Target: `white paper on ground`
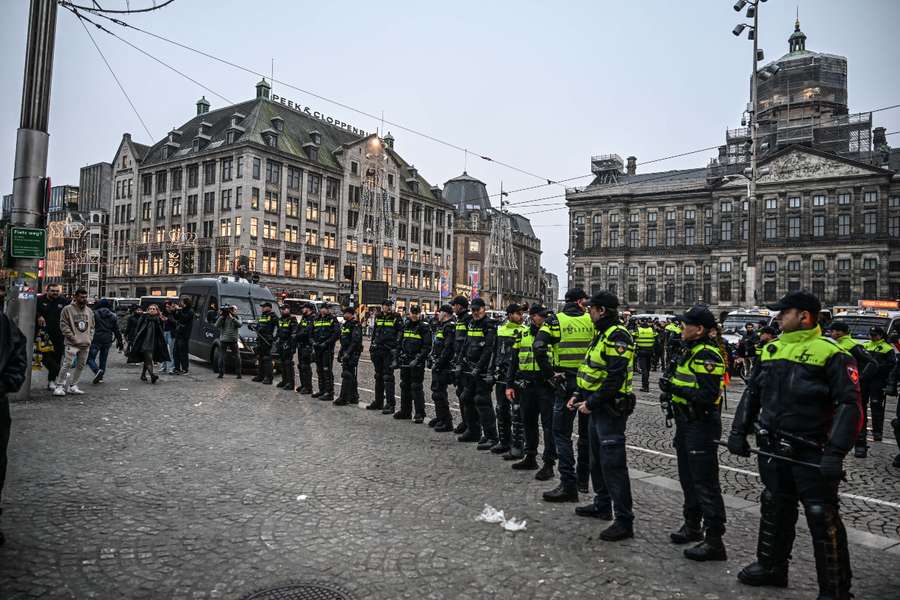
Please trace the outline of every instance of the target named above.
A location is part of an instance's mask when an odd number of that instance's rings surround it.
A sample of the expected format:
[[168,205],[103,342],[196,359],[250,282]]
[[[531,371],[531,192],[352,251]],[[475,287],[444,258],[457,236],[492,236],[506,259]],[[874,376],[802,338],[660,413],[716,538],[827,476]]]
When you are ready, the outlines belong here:
[[501,524],[504,529],[511,532],[522,531],[526,529],[526,520],[517,520],[513,518],[507,519],[509,520],[504,520]]
[[490,523],[501,523],[506,520],[503,511],[499,511],[489,505],[486,504],[481,514],[475,520]]

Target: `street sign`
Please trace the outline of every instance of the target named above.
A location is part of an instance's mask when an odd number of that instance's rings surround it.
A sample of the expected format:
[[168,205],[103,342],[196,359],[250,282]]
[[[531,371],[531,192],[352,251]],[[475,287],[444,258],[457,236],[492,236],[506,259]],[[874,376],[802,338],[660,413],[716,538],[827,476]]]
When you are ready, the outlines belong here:
[[10,227],[9,236],[9,256],[12,258],[26,258],[41,259],[46,257],[46,230],[41,228],[14,227]]

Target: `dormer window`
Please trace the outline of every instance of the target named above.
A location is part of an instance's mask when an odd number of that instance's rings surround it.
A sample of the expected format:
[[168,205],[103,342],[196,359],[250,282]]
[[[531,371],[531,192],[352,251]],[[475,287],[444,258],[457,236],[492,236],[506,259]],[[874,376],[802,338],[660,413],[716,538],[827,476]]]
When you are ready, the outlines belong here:
[[192,143],[192,151],[194,152],[198,152],[200,147],[200,140],[195,138]]
[[233,144],[235,140],[235,132],[232,130],[226,132],[226,144]]
[[271,119],[271,123],[274,129],[279,132],[282,132],[284,127],[284,121],[282,117],[276,116]]
[[315,130],[309,133],[310,137],[313,143],[317,145],[321,145],[322,139],[321,133],[319,131]]
[[162,152],[162,158],[164,159],[168,159],[170,155],[170,148],[168,145],[163,147]]
[[271,147],[275,147],[277,144],[277,137],[273,134],[267,134],[265,137],[266,146],[267,145]]

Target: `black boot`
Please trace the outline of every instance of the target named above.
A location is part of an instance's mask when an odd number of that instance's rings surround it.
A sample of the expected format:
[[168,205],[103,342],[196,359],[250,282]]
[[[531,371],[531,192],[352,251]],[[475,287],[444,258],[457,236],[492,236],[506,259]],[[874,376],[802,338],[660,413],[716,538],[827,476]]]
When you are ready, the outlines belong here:
[[685,521],[677,531],[670,533],[670,539],[673,544],[684,544],[692,542],[698,542],[704,539],[703,533],[699,522],[691,522]]
[[852,597],[850,593],[852,575],[846,533],[836,505],[817,504],[808,507],[806,511],[807,520],[812,537],[819,591],[819,597],[831,600],[848,600]]
[[403,412],[402,410],[393,414],[393,418],[399,420],[409,420],[412,418],[410,413],[408,412]]
[[630,525],[625,525],[615,521],[613,524],[599,534],[600,539],[607,541],[620,541],[625,539],[634,537],[633,527]]
[[868,446],[856,446],[854,450],[854,458],[866,458],[868,451]]
[[439,421],[434,427],[434,431],[440,433],[454,432],[454,427],[452,421]]
[[738,573],[737,577],[740,582],[752,586],[788,587],[788,568],[787,564],[775,566],[769,566],[757,561],[745,567]]
[[525,455],[522,460],[511,465],[513,470],[537,470],[538,467],[535,455]]
[[457,441],[465,443],[476,443],[480,441],[481,437],[480,433],[473,432],[472,430],[467,429],[463,434],[457,437]]
[[454,429],[454,433],[460,435],[465,433],[467,428],[465,421],[461,421]]
[[287,382],[283,379],[277,383],[276,386],[276,387],[280,388],[284,388]]
[[477,450],[482,451],[490,450],[495,447],[498,443],[497,439],[493,439],[486,437],[482,437],[479,441],[477,446]]
[[586,479],[577,481],[577,488],[579,492],[585,494],[589,493],[589,481]]
[[415,415],[412,421],[416,424],[420,424],[424,422],[425,416],[423,415]]
[[365,406],[366,410],[382,410],[383,408],[383,403],[376,400],[374,400],[369,404]]
[[543,493],[543,500],[547,502],[561,503],[562,502],[578,502],[579,499],[577,487],[566,487],[562,483],[552,490]]
[[542,466],[540,470],[535,474],[535,479],[539,481],[547,481],[551,479],[555,476],[554,466],[554,462],[550,461],[545,461]]
[[688,559],[701,562],[706,561],[723,561],[727,560],[726,550],[720,535],[712,534],[707,530],[704,540],[700,544],[684,550],[684,556]]
[[332,401],[335,406],[344,406],[348,404],[348,402],[343,396],[339,396],[336,400]]
[[510,446],[502,441],[498,441],[494,446],[490,448],[491,453],[498,454],[504,454],[510,451]]
[[272,378],[266,378],[262,380],[262,383],[265,385],[272,385],[273,381]]
[[433,428],[438,424],[440,420],[436,417],[431,419],[430,419],[428,423],[428,427]]
[[592,504],[576,507],[574,512],[578,516],[601,519],[599,520],[611,521],[613,517],[611,511],[607,510],[605,511],[597,508],[595,504],[591,503]]
[[318,392],[312,393],[311,394],[312,397],[314,398],[318,398],[324,395],[325,395],[326,392],[320,389]]
[[256,382],[262,382],[263,380],[263,376],[261,375],[257,375],[251,379],[251,381]]
[[760,509],[760,520],[757,550],[757,561],[743,568],[737,575],[738,580],[746,585],[759,586],[788,587],[788,563],[795,535],[795,525],[798,513],[796,505],[785,502],[779,502],[771,492],[764,490],[761,496]]
[[389,405],[385,405],[382,410],[382,414],[387,415],[392,415],[395,411],[395,405],[391,404]]
[[312,388],[308,387],[306,387],[301,384],[301,385],[296,388],[296,392],[297,392],[303,395],[307,395],[312,394]]

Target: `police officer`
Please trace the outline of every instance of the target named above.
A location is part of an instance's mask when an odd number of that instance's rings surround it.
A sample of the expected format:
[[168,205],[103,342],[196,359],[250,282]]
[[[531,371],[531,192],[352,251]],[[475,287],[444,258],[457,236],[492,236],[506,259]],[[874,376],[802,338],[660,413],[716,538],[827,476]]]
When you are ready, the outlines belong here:
[[510,459],[521,459],[523,455],[522,423],[518,400],[511,402],[506,397],[507,382],[506,378],[513,352],[514,345],[526,327],[522,324],[525,307],[512,303],[506,309],[507,319],[498,327],[494,361],[496,381],[494,387],[498,433],[498,442],[490,451],[496,454],[509,454]]
[[492,364],[495,345],[497,324],[487,316],[484,299],[476,298],[471,303],[472,314],[467,324],[465,338],[460,365],[463,369],[465,386],[462,397],[463,414],[467,427],[465,432],[456,439],[461,442],[478,442],[477,450],[488,450],[498,443],[496,421],[491,394],[494,383]]
[[678,319],[673,319],[665,326],[664,331],[666,336],[665,345],[665,363],[668,364],[679,353],[681,342],[681,333],[682,329]]
[[275,345],[279,360],[281,372],[281,379],[276,387],[294,390],[294,374],[293,355],[297,332],[297,323],[292,315],[288,305],[281,305],[281,316],[276,325]]
[[301,394],[313,394],[312,379],[312,364],[314,357],[312,342],[313,325],[315,320],[314,307],[311,303],[305,303],[301,309],[301,314],[298,325],[295,344],[297,349],[298,365],[300,384],[295,391]]
[[333,372],[334,350],[336,343],[340,336],[340,326],[336,318],[331,312],[331,305],[324,301],[319,308],[319,313],[313,324],[312,341],[316,370],[319,386],[319,392],[312,394],[312,398],[318,398],[323,401],[334,401],[334,376]]
[[618,300],[614,294],[604,291],[593,294],[588,306],[597,332],[578,371],[578,389],[568,403],[583,414],[590,415],[589,426],[592,482],[595,496],[592,504],[575,508],[576,515],[609,520],[614,519],[612,524],[599,534],[604,541],[617,541],[633,537],[633,519],[631,489],[626,459],[625,436],[627,417],[633,411],[635,399],[632,390],[634,343],[631,335],[620,322],[617,314]]
[[788,294],[768,309],[776,310],[783,335],[765,345],[762,353],[760,374],[748,382],[748,390],[737,407],[727,448],[736,455],[749,456],[750,448],[745,437],[757,427],[760,450],[819,466],[811,467],[760,456],[759,470],[764,489],[760,506],[761,514],[757,560],[738,573],[738,579],[747,585],[787,587],[788,568],[795,532],[798,499],[802,501],[813,542],[820,598],[832,600],[850,599],[851,573],[846,534],[839,514],[838,491],[844,457],[854,444],[861,421],[857,365],[850,354],[828,338],[822,336],[817,322],[821,304],[813,294],[800,290]]
[[636,331],[634,337],[636,345],[638,367],[641,373],[642,379],[641,392],[650,392],[649,383],[650,369],[656,345],[656,332],[649,324],[646,319],[642,319],[639,323]]
[[381,311],[375,318],[370,347],[370,355],[375,373],[375,397],[372,403],[365,407],[369,410],[381,410],[383,414],[392,414],[395,409],[395,378],[394,373],[396,358],[403,328],[402,318],[392,310],[393,302],[389,297],[382,302]]
[[258,373],[251,381],[272,385],[273,375],[272,352],[277,324],[277,320],[272,311],[272,304],[264,301],[261,305],[261,313],[257,318],[255,327],[257,335],[256,340],[256,351],[258,363]]
[[539,470],[536,459],[539,440],[539,419],[543,435],[544,448],[543,459],[544,467],[535,476],[541,475],[541,480],[547,480],[553,477],[553,468],[556,458],[555,444],[552,429],[554,396],[550,381],[554,375],[550,355],[547,351],[537,352],[535,348],[537,335],[550,312],[544,307],[536,303],[529,308],[530,325],[523,330],[515,343],[506,379],[509,384],[505,392],[507,399],[520,405],[524,432],[524,456],[522,460],[512,464],[512,470]]
[[339,397],[334,401],[335,405],[359,404],[359,399],[357,371],[360,356],[363,349],[362,328],[357,318],[355,307],[348,306],[343,309],[344,321],[340,329],[340,350],[338,356],[338,361],[342,367],[341,377],[342,385]]
[[423,384],[426,361],[431,349],[432,336],[430,327],[421,317],[421,311],[419,305],[412,305],[410,309],[409,318],[404,325],[399,354],[401,393],[399,411],[393,414],[395,419],[413,419],[415,423],[423,423],[425,416],[425,404]]
[[870,329],[870,341],[864,344],[864,348],[872,357],[876,364],[870,376],[861,378],[861,386],[863,417],[863,426],[860,435],[856,440],[855,453],[855,458],[866,458],[868,449],[867,414],[871,410],[871,419],[872,439],[877,442],[882,440],[885,406],[885,395],[884,390],[888,379],[895,364],[895,357],[894,348],[884,340],[885,332],[883,328],[877,326]]
[[[584,307],[589,298],[581,288],[567,290],[563,310],[555,315],[550,315],[537,335],[536,346],[540,347],[542,343],[553,347],[552,362],[555,373],[555,381],[553,413],[553,426],[554,442],[559,461],[560,483],[556,488],[543,494],[543,500],[551,502],[577,502],[579,489],[586,493],[590,474],[590,455],[588,445],[588,416],[569,408],[568,401],[577,390],[577,374],[593,338],[595,330],[590,316]],[[578,422],[577,470],[572,441],[573,426],[577,415]]]
[[467,422],[463,397],[465,391],[468,376],[464,373],[463,352],[465,346],[468,324],[471,318],[468,299],[463,296],[456,296],[451,303],[455,317],[454,352],[453,375],[453,381],[460,411],[460,422],[453,432],[459,434],[465,434],[467,427]]
[[[671,377],[661,377],[659,384],[663,393],[669,395],[675,412],[675,431],[674,444],[677,454],[679,478],[684,496],[683,512],[684,522],[680,529],[669,535],[672,543],[681,544],[697,541],[701,543],[684,551],[686,558],[699,561],[726,561],[726,551],[722,540],[725,530],[726,514],[719,482],[718,447],[716,442],[721,436],[721,418],[722,380],[725,370],[725,363],[717,345],[709,338],[709,331],[717,326],[715,317],[706,306],[695,306],[682,316],[683,328],[682,333],[683,347]],[[701,516],[705,530],[701,529]]]
[[453,314],[453,308],[449,305],[440,306],[437,325],[433,340],[430,360],[431,364],[431,385],[432,399],[435,409],[435,418],[428,424],[433,427],[435,432],[450,432],[454,430],[453,421],[449,406],[448,387],[451,381],[454,356],[454,340],[456,324]]

